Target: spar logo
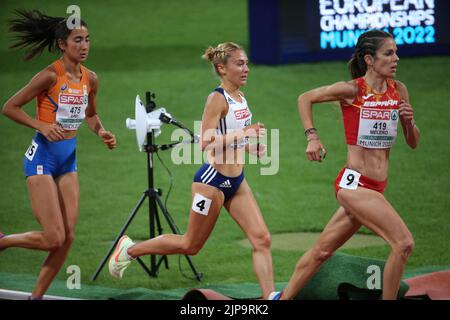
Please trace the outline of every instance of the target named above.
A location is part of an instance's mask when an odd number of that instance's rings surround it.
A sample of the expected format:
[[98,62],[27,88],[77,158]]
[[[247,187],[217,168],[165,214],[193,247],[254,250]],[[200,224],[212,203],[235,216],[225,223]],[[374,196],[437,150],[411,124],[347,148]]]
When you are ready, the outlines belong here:
[[60,94],[59,98],[59,102],[64,104],[75,105],[80,105],[84,104],[84,101],[83,96],[74,95],[66,94]]
[[238,109],[240,110],[235,110],[234,113],[237,120],[245,119],[245,118],[249,117],[250,114],[248,109]]
[[391,119],[395,121],[398,119],[398,112],[397,110],[393,110],[391,115]]
[[[391,111],[389,110],[377,110],[363,109],[361,112],[361,117],[362,119],[379,120],[391,120]],[[396,113],[395,119],[394,119],[394,115],[392,115],[392,120],[395,120],[399,117]],[[394,114],[394,112],[397,113],[396,110],[395,109],[392,113]]]

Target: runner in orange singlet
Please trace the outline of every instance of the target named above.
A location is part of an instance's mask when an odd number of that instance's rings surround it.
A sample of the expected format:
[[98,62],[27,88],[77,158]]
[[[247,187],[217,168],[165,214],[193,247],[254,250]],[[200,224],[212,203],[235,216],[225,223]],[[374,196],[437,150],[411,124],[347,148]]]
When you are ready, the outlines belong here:
[[[10,31],[18,33],[18,42],[12,47],[29,47],[26,59],[30,59],[39,54],[47,47],[52,51],[62,51],[62,57],[33,77],[30,82],[6,102],[2,109],[3,114],[16,122],[36,130],[35,135],[24,157],[24,168],[33,214],[42,227],[42,231],[32,231],[20,234],[4,235],[0,233],[0,250],[12,247],[18,247],[48,251],[49,255],[45,261],[30,299],[41,299],[66,259],[70,247],[74,239],[74,231],[78,216],[79,198],[79,185],[75,157],[77,128],[85,121],[90,129],[103,140],[109,149],[113,149],[116,144],[115,136],[104,129],[97,114],[95,96],[97,92],[98,82],[96,74],[81,65],[88,57],[89,47],[89,35],[86,23],[79,19],[79,26],[71,28],[66,18],[50,17],[38,11],[19,10],[17,19],[10,21]],[[37,97],[37,113],[35,120],[22,110],[22,106]]]

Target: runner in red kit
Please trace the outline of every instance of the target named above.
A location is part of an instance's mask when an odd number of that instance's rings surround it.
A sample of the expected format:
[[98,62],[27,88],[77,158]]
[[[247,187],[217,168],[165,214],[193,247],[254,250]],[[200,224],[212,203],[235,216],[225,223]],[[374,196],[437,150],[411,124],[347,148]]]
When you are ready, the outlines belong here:
[[335,181],[335,193],[340,206],[323,231],[315,245],[301,257],[288,284],[283,291],[271,294],[272,299],[293,299],[329,257],[364,225],[369,229],[384,239],[392,248],[385,265],[383,276],[383,299],[396,299],[405,264],[414,247],[414,241],[411,233],[399,215],[383,195],[387,182],[389,155],[397,135],[397,126],[400,121],[407,144],[413,149],[419,144],[420,132],[415,124],[413,110],[410,104],[407,89],[400,81],[393,80],[397,70],[398,59],[396,43],[388,32],[372,30],[362,34],[359,38],[349,66],[353,81],[341,82],[311,90],[299,96],[298,105],[300,115],[308,142],[306,152],[308,160],[321,162],[326,152],[313,125],[312,112],[312,104],[330,101],[339,101],[342,109],[348,153],[346,165],[338,175]]

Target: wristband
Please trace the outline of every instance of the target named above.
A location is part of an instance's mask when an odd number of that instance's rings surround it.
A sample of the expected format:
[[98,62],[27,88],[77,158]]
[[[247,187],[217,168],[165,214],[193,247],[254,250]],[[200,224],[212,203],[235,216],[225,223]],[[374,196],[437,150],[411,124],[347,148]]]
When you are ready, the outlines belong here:
[[317,129],[313,127],[306,129],[304,133],[305,133],[305,136],[308,136],[308,134],[317,133]]

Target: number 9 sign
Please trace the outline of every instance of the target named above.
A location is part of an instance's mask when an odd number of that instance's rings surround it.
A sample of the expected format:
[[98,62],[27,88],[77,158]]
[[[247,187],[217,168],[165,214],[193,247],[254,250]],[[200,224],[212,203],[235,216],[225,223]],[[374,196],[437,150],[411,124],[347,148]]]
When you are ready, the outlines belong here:
[[344,188],[342,189],[356,190],[358,186],[359,181],[361,174],[358,172],[354,170],[346,168],[339,183],[339,187]]

